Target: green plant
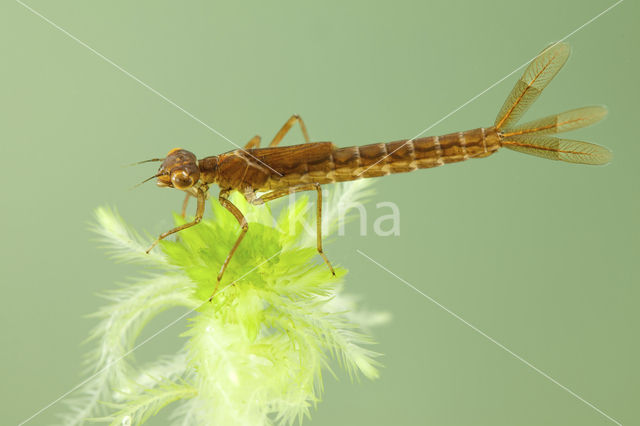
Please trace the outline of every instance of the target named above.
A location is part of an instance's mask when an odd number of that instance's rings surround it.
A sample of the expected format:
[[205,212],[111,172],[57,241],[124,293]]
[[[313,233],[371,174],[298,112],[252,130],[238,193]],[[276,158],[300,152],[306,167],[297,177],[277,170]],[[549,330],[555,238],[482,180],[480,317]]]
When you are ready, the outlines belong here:
[[[229,266],[220,289],[212,302],[206,302],[215,284],[216,274],[235,239],[239,228],[234,218],[216,203],[212,203],[215,217],[180,233],[178,241],[161,242],[162,250],[146,255],[144,250],[150,242],[128,227],[117,213],[105,208],[96,210],[97,224],[95,229],[116,260],[143,264],[154,269],[149,275],[105,294],[110,303],[94,314],[100,321],[89,338],[92,349],[87,359],[93,374],[83,387],[81,396],[69,402],[70,409],[64,418],[64,424],[82,424],[87,419],[121,425],[142,423],[170,403],[178,406],[172,414],[176,424],[252,425],[289,424],[308,416],[322,395],[322,371],[330,371],[329,362],[333,357],[353,378],[360,373],[372,380],[378,376],[376,353],[365,347],[372,342],[365,329],[386,320],[386,314],[357,312],[354,299],[342,294],[342,278],[347,271],[336,267],[337,278],[332,278],[325,265],[318,261],[314,238],[305,232],[300,220],[310,207],[306,196],[282,208],[277,220],[269,207],[251,207],[239,196],[233,202],[247,213],[250,230]],[[136,341],[148,322],[163,311],[175,307],[185,307],[187,312],[166,327],[188,321],[183,348],[176,354],[147,365],[137,365],[129,354],[148,340]],[[369,195],[365,184],[359,182],[336,187],[325,210],[325,229],[335,230],[340,207]],[[176,223],[183,219],[176,215]]]

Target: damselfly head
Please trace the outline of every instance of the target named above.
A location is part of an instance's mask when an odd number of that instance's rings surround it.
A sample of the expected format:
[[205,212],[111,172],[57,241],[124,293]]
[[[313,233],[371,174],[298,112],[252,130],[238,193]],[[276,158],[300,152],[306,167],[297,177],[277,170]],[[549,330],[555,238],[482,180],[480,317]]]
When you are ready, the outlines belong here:
[[186,150],[179,148],[174,148],[167,155],[160,167],[157,174],[157,185],[161,187],[171,187],[183,190],[187,189],[194,185],[200,179],[200,171],[196,156],[192,153]]

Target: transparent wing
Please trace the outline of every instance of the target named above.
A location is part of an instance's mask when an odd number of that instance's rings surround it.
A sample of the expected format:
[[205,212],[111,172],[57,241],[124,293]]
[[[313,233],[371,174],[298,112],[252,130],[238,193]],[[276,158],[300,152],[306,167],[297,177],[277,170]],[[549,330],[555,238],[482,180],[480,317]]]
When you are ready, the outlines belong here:
[[570,51],[569,45],[565,43],[556,43],[542,51],[529,65],[510,93],[502,107],[495,121],[495,127],[499,129],[516,123],[538,97],[542,91],[563,66],[568,58]]
[[553,160],[558,160],[573,163],[600,165],[610,162],[612,158],[612,153],[606,148],[598,145],[580,141],[544,136],[514,136],[502,142],[503,146],[510,149],[527,154]]
[[542,134],[560,133],[588,126],[597,122],[606,116],[608,110],[603,106],[590,106],[580,108],[549,116],[518,125],[512,128],[504,129],[502,133],[505,138],[518,135],[522,135],[531,133]]

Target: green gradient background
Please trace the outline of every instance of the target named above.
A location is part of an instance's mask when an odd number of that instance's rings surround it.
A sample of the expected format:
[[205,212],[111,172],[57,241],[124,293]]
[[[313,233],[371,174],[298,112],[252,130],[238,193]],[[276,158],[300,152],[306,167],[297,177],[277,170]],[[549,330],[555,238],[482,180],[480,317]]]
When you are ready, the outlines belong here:
[[[570,135],[612,147],[616,158],[608,167],[588,167],[552,162],[504,151],[491,158],[377,180],[377,201],[393,201],[401,208],[401,237],[359,237],[357,223],[326,248],[331,259],[349,269],[348,288],[369,308],[391,311],[394,321],[374,331],[386,367],[376,382],[326,378],[326,395],[308,425],[604,425],[613,423],[357,253],[358,248],[623,424],[638,424],[640,388],[638,329],[640,207],[638,119],[638,5],[628,0],[568,39],[574,49],[569,63],[532,109],[529,118],[589,104],[607,104],[611,115],[601,124]],[[30,0],[32,7],[240,145],[257,133],[268,140],[294,111],[304,116],[313,140],[331,140],[341,146],[412,137],[538,53],[546,44],[565,36],[614,2],[602,0],[472,1],[277,3],[258,2],[213,6],[210,2],[128,1],[91,2]],[[131,224],[155,234],[168,228],[182,195],[148,185],[131,192],[127,188],[155,171],[155,165],[121,169],[121,164],[160,155],[179,145],[204,156],[226,151],[234,147],[20,5],[9,0],[0,6],[0,129],[2,189],[2,276],[1,424],[14,424],[25,419],[81,381],[82,342],[94,322],[83,317],[104,303],[94,295],[135,274],[138,268],[112,264],[97,247],[87,226],[97,205],[114,205]],[[516,78],[515,74],[428,132],[438,134],[490,125]],[[140,350],[138,359],[174,351],[181,323]],[[34,425],[52,424],[64,405],[57,404],[29,422]],[[157,330],[181,312],[176,310],[151,323],[149,331]],[[166,424],[162,415],[152,419],[150,425]],[[300,142],[297,130],[284,143]],[[369,205],[369,215],[376,216],[375,202]]]

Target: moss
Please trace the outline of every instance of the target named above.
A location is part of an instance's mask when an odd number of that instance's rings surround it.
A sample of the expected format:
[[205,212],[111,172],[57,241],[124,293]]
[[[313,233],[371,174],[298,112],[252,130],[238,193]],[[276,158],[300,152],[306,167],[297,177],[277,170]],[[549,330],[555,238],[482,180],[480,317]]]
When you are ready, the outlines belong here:
[[[146,264],[155,270],[142,278],[104,295],[110,302],[94,315],[101,320],[88,339],[92,346],[87,361],[93,368],[80,396],[69,402],[69,410],[64,419],[64,424],[82,424],[88,419],[116,424],[140,424],[170,404],[175,407],[173,418],[176,424],[257,425],[290,424],[304,419],[322,397],[322,376],[333,357],[353,378],[360,374],[372,380],[378,376],[377,354],[368,348],[372,341],[365,328],[383,319],[385,315],[363,315],[356,310],[355,302],[341,293],[346,269],[338,267],[333,278],[299,221],[309,208],[306,196],[283,208],[276,219],[268,207],[250,207],[238,196],[232,201],[249,217],[249,231],[229,266],[219,291],[211,302],[206,302],[215,284],[217,272],[240,231],[235,219],[217,203],[213,203],[214,217],[180,233],[178,240],[161,243],[162,253],[143,254],[148,242],[128,226],[116,213],[104,207],[96,211],[96,230],[116,260]],[[183,326],[186,343],[177,354],[148,365],[139,365],[128,355],[148,340],[137,342],[138,337],[148,322],[162,311],[177,306],[186,307],[186,313],[167,326]],[[325,215],[329,233],[336,228],[337,206],[368,195],[362,183],[339,186],[331,195]]]

